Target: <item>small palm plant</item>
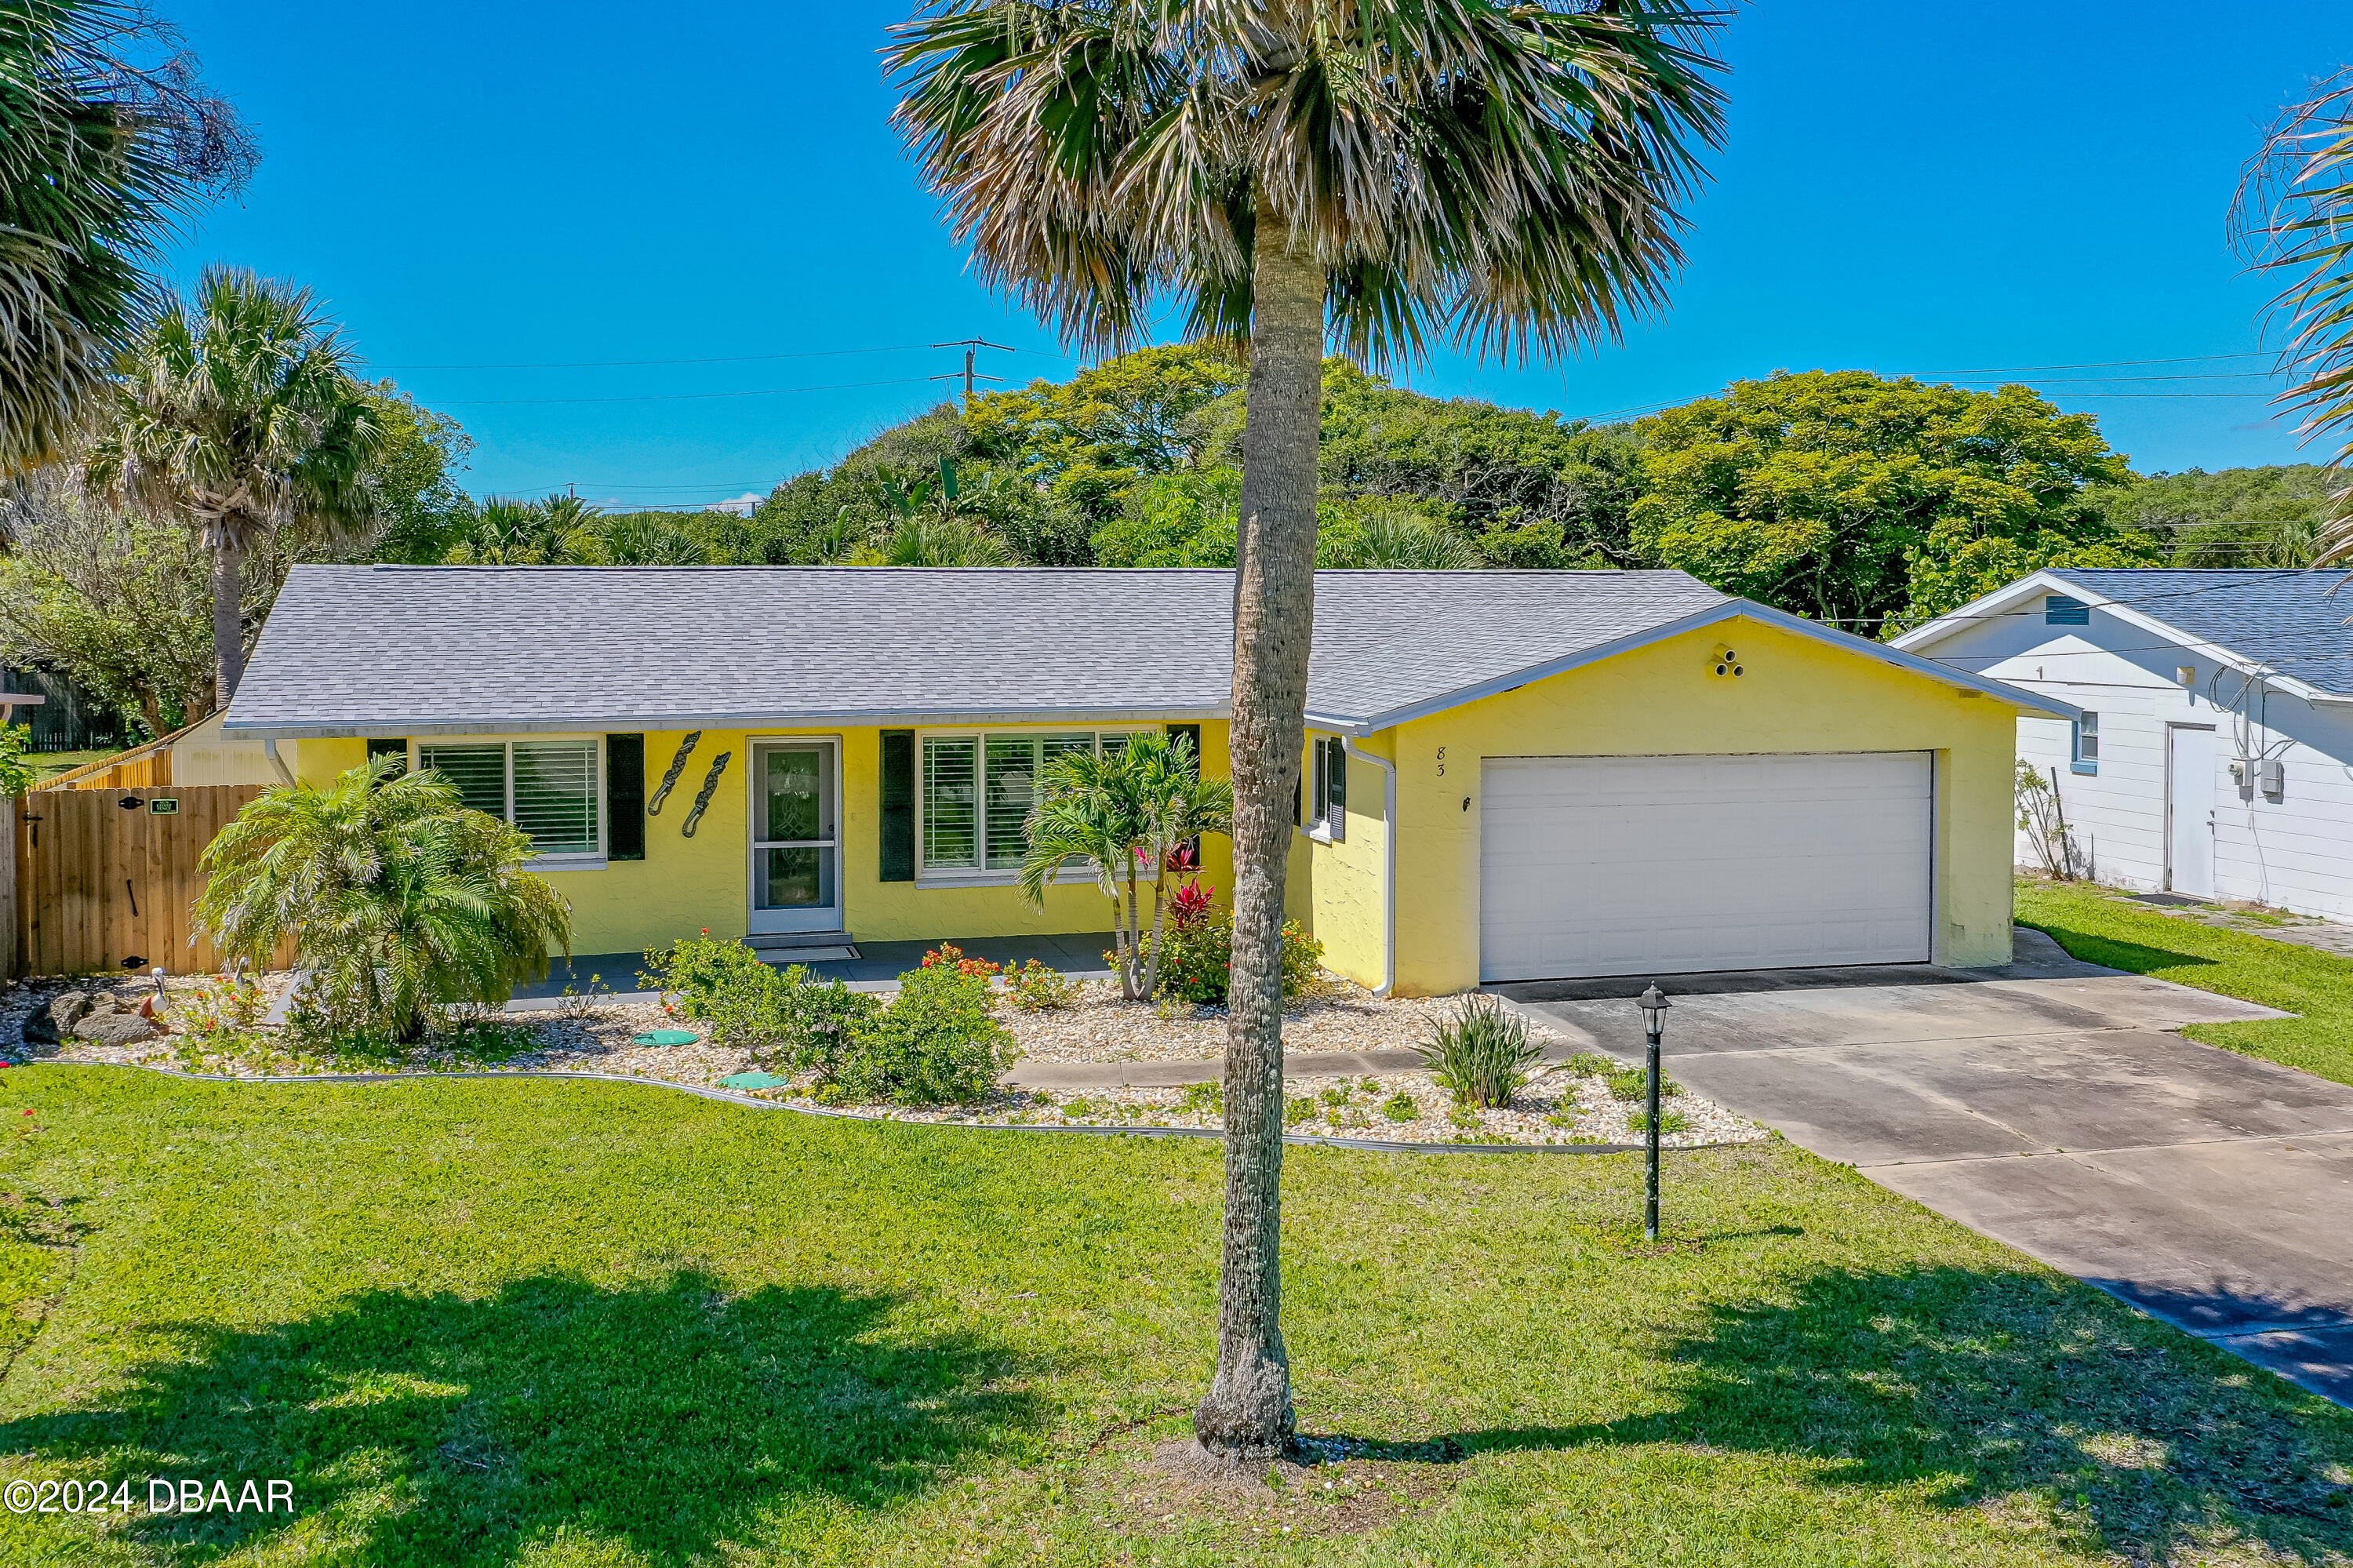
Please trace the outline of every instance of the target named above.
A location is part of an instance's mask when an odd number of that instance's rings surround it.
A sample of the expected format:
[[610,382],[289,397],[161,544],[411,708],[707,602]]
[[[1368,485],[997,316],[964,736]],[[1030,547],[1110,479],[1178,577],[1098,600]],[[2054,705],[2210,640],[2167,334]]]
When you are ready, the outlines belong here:
[[1463,1108],[1498,1108],[1508,1106],[1513,1096],[1533,1079],[1532,1070],[1541,1059],[1541,1047],[1531,1038],[1526,1022],[1506,1010],[1495,997],[1471,998],[1453,1017],[1438,1024],[1430,1040],[1415,1047],[1435,1079]]
[[[1125,1000],[1150,1000],[1157,987],[1171,857],[1182,844],[1204,833],[1231,832],[1233,796],[1229,780],[1201,779],[1192,740],[1143,732],[1101,752],[1079,751],[1057,757],[1042,768],[1025,830],[1029,844],[1018,883],[1033,905],[1042,907],[1045,890],[1074,858],[1086,862],[1100,889],[1118,906],[1113,934]],[[1142,905],[1147,886],[1152,906],[1150,938],[1143,935]]]
[[531,837],[495,818],[463,807],[454,786],[434,770],[397,776],[398,758],[385,758],[346,772],[328,789],[297,782],[264,792],[214,840],[202,857],[209,880],[195,913],[221,951],[261,964],[290,936],[296,945],[305,1007],[331,1032],[412,1044],[424,1037],[436,1007],[455,1002],[502,1006],[520,980],[544,977],[551,949],[570,949],[569,906],[543,878],[520,869],[534,853]]

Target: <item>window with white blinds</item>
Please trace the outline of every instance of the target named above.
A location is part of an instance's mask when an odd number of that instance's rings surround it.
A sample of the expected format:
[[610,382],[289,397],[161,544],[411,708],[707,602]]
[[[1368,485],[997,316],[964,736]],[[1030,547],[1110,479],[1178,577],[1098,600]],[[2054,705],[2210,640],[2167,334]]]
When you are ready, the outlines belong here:
[[501,818],[531,835],[539,856],[591,856],[601,853],[598,746],[593,739],[501,743],[419,743],[417,767],[435,769],[451,781],[465,806]]
[[1071,752],[1123,747],[1130,731],[1056,733],[1020,732],[924,736],[922,747],[922,869],[926,874],[1018,871],[1028,847],[1024,828],[1043,768],[1056,757]]

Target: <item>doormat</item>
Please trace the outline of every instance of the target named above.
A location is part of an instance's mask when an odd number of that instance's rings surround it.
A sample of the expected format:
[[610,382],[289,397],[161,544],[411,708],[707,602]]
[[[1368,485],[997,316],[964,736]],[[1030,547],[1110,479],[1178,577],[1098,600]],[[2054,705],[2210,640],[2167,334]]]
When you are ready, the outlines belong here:
[[791,1080],[765,1072],[754,1071],[732,1075],[718,1080],[723,1086],[742,1090],[753,1090],[776,1087],[786,1084]]
[[664,1046],[670,1046],[694,1044],[700,1038],[694,1032],[678,1029],[662,1028],[632,1037],[632,1044]]

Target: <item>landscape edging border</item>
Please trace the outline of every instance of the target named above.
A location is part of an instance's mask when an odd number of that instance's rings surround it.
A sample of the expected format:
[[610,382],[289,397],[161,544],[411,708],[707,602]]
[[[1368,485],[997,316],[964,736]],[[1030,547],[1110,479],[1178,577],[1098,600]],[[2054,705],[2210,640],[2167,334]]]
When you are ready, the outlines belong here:
[[[563,1069],[466,1070],[378,1073],[248,1075],[206,1074],[140,1064],[31,1061],[16,1067],[121,1068],[198,1082],[265,1085],[363,1084],[464,1079],[575,1079],[662,1088],[749,1109],[787,1112],[885,1125],[934,1127],[977,1132],[1057,1133],[1119,1137],[1224,1139],[1221,1129],[1161,1127],[1123,1127],[899,1121],[843,1109],[794,1105],[709,1086],[642,1076]],[[1316,1146],[1377,1152],[1487,1154],[1620,1154],[1644,1151],[1642,1144],[1437,1144],[1285,1133],[1285,1145]],[[1738,1146],[1727,1141],[1668,1147],[1669,1153]]]

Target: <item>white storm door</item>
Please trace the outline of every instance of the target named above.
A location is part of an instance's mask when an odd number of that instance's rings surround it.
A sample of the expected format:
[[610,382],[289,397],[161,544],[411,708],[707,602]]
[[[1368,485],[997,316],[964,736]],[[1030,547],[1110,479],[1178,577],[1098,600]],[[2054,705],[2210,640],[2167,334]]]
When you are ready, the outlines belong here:
[[2220,761],[2219,735],[2215,728],[2172,726],[2168,728],[2168,880],[2170,890],[2192,896],[2210,897],[2214,895],[2214,819],[2217,803],[2216,775]]
[[756,742],[752,748],[750,932],[754,935],[842,929],[835,744],[830,741]]
[[1934,774],[1927,752],[1491,758],[1482,761],[1481,978],[1504,980],[1927,961],[1932,952]]

